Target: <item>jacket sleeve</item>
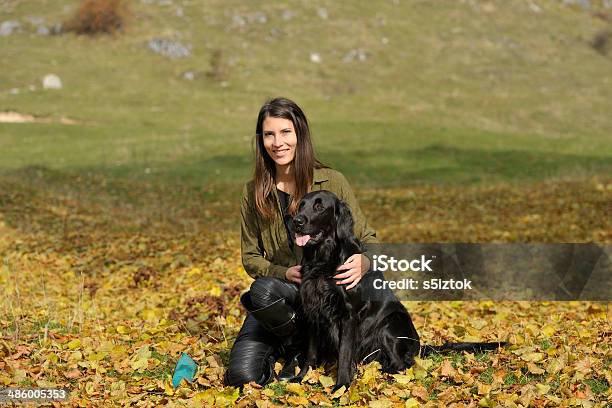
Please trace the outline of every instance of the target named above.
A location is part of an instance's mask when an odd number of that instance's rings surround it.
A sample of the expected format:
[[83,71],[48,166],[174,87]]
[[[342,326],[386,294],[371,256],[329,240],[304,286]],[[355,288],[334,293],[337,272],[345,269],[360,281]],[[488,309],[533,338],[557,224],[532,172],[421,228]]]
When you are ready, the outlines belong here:
[[273,264],[264,257],[264,251],[257,219],[257,214],[252,201],[247,183],[243,189],[241,203],[241,254],[243,266],[246,272],[253,278],[265,276],[276,277],[282,279],[286,279],[285,273],[288,268],[278,265]]
[[366,247],[366,252],[363,254],[369,258],[371,264],[372,257],[367,250],[368,244],[377,244],[379,241],[376,235],[376,231],[369,225],[365,216],[361,210],[353,191],[345,177],[340,173],[338,177],[340,185],[341,197],[339,197],[348,204],[352,213],[354,221],[354,230],[356,235]]

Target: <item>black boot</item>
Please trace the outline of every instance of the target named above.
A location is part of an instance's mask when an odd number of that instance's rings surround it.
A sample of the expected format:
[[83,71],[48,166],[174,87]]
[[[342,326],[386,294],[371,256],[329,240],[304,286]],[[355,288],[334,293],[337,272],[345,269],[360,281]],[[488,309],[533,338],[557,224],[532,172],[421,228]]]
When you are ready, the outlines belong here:
[[259,309],[254,309],[251,300],[249,291],[241,296],[241,302],[248,311],[269,331],[279,338],[281,342],[280,354],[285,360],[285,364],[278,376],[279,380],[284,381],[292,379],[295,375],[295,367],[299,366],[304,355],[303,350],[305,343],[303,325],[293,307],[287,304],[285,298],[280,298],[269,305]]
[[248,315],[245,320],[236,338],[236,340],[231,350],[224,377],[225,385],[235,386],[239,387],[251,381],[263,386],[274,379],[274,365],[278,356],[279,343],[278,338],[271,333],[258,321],[252,315]]
[[285,363],[281,371],[278,375],[278,379],[281,381],[290,381],[296,377],[296,367],[300,367],[303,362],[305,355],[303,350],[305,342],[304,341],[304,332],[301,331],[289,337],[283,342],[282,349],[282,354],[285,360]]

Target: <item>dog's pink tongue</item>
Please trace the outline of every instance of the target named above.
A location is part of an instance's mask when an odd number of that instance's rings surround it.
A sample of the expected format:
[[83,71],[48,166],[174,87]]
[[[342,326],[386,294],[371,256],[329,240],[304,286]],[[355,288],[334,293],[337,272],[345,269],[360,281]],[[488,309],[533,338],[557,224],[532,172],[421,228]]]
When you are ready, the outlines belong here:
[[304,235],[295,234],[295,239],[298,246],[304,246],[308,242],[311,237],[308,234]]

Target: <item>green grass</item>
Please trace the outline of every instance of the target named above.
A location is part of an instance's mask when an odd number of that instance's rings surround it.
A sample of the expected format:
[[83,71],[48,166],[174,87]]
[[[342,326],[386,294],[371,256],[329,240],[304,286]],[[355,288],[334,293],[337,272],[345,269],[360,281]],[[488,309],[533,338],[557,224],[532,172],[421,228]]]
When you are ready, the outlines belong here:
[[21,387],[31,387],[35,386],[35,382],[31,379],[27,378],[23,380],[19,383],[20,388]]
[[462,367],[465,362],[465,355],[462,353],[452,353],[448,356],[452,359],[453,367],[457,368],[458,367]]
[[459,367],[463,365],[465,361],[465,355],[460,352],[447,352],[443,353],[435,353],[431,354],[428,358],[429,358],[436,364],[441,364],[445,359],[450,359],[453,366],[455,368]]
[[542,382],[547,378],[543,375],[537,375],[526,372],[525,371],[518,379],[518,384],[523,385],[534,382]]
[[54,321],[42,319],[32,323],[32,330],[39,332],[44,332],[45,330],[52,331],[56,331],[62,334],[72,333],[76,332],[76,328],[69,329],[69,328],[62,324]]
[[151,353],[151,357],[156,359],[161,362],[155,368],[151,370],[145,369],[140,372],[136,372],[132,373],[132,377],[141,378],[152,378],[160,380],[165,380],[167,377],[172,375],[174,367],[174,364],[169,362],[169,356],[161,354],[153,350]]
[[[612,155],[607,154],[604,147],[585,153],[570,153],[580,149],[567,143],[547,146],[538,146],[537,138],[527,149],[520,147],[528,144],[522,138],[481,132],[472,132],[470,136],[452,143],[434,129],[427,130],[432,134],[426,145],[414,134],[410,124],[397,125],[397,137],[383,132],[375,134],[377,123],[362,123],[362,130],[351,132],[356,139],[368,134],[375,135],[376,143],[358,142],[350,144],[338,136],[338,145],[322,146],[320,157],[325,163],[344,172],[351,181],[364,185],[397,186],[425,183],[469,183],[543,179],[562,176],[580,176],[609,173],[612,168]],[[198,139],[175,139],[170,137],[157,140],[135,140],[118,138],[114,141],[105,134],[104,127],[88,131],[86,140],[79,136],[84,130],[75,127],[64,133],[50,137],[48,133],[53,133],[53,125],[28,124],[24,125],[4,125],[4,138],[14,140],[0,154],[5,171],[36,165],[76,174],[85,173],[101,174],[112,179],[126,179],[168,184],[181,183],[193,185],[240,184],[252,175],[252,156],[247,143],[243,146],[237,145],[230,151],[228,146],[210,144],[215,135],[203,136]],[[507,140],[502,148],[495,146],[500,137]],[[119,127],[107,131],[130,132]]]
[[[76,174],[91,173],[111,178],[170,184],[238,186],[252,174],[252,137],[258,108],[267,97],[283,94],[297,100],[310,118],[316,150],[323,161],[345,173],[351,182],[366,186],[403,186],[424,183],[481,183],[609,174],[612,167],[612,120],[609,114],[612,89],[609,85],[610,59],[589,48],[588,42],[606,23],[557,2],[548,2],[543,13],[535,14],[522,1],[495,3],[494,10],[449,1],[395,6],[392,2],[291,4],[296,17],[286,22],[281,15],[286,7],[274,2],[212,1],[203,6],[196,3],[182,4],[186,18],[177,17],[175,7],[136,3],[125,33],[113,37],[37,36],[26,22],[23,33],[1,38],[0,111],[12,110],[57,120],[64,116],[80,121],[75,126],[56,123],[0,124],[0,173],[35,165]],[[44,17],[48,24],[65,19],[75,7],[75,1],[20,1],[0,6],[11,20],[33,15]],[[148,51],[146,42],[153,37],[177,38],[193,47],[192,56],[174,61]],[[257,11],[266,13],[267,24],[251,23],[239,28],[232,24],[232,15],[247,16]],[[65,88],[59,91],[40,90],[40,78],[51,71],[61,77]],[[217,50],[221,50],[226,86],[204,74],[212,68]],[[367,61],[344,63],[341,59],[355,47],[367,50]],[[199,72],[195,82],[181,79],[186,69]],[[309,63],[309,52],[321,53],[323,64]],[[329,17],[326,21],[316,16],[317,7],[326,7]]]
[[599,379],[590,379],[584,380],[584,383],[588,385],[591,389],[592,392],[596,395],[605,395],[609,388],[609,385],[605,378],[601,378]]
[[514,373],[508,373],[504,378],[504,385],[506,386],[510,386],[514,385],[518,383],[518,379]]
[[553,379],[547,378],[547,383],[551,388],[551,392],[556,392],[558,389],[561,383],[561,377],[560,373],[556,373]]
[[493,380],[493,371],[494,371],[492,367],[489,367],[479,375],[479,380],[487,384],[491,384]]
[[223,366],[227,366],[229,362],[230,351],[232,351],[229,349],[222,349],[218,354],[223,364]]
[[429,390],[434,382],[434,378],[431,376],[427,376],[421,380],[422,385],[428,390]]
[[542,350],[546,350],[550,348],[552,345],[552,344],[549,340],[545,339],[540,342],[540,346]]
[[108,370],[107,369],[106,374],[107,376],[115,378],[119,378],[120,377],[120,373],[116,370],[113,368]]
[[[512,372],[505,375],[504,380],[504,386],[509,387],[516,385],[524,385],[530,383],[545,383],[551,387],[551,392],[554,393],[558,388],[560,384],[560,375],[557,373],[553,379],[548,378],[544,375],[536,375],[529,373],[521,373],[520,377],[518,377]],[[487,383],[491,383],[490,381]]]
[[285,385],[287,385],[285,383],[281,382],[272,382],[265,387],[271,389],[274,391],[275,396],[281,396],[286,394],[287,393]]

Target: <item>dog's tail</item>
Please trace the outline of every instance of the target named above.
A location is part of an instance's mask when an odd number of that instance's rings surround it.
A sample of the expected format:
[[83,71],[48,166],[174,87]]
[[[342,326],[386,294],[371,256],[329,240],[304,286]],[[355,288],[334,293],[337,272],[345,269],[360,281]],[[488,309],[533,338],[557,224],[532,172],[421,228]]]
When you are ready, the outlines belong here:
[[456,351],[481,352],[490,350],[494,350],[506,346],[508,342],[464,342],[460,343],[446,343],[440,346],[422,345],[420,352],[420,357],[422,358],[435,353],[440,353],[450,351]]

